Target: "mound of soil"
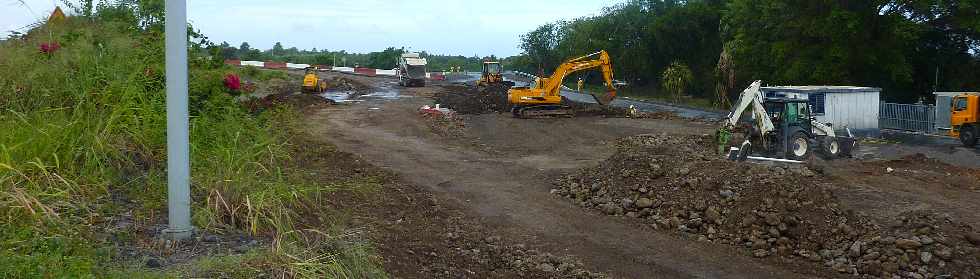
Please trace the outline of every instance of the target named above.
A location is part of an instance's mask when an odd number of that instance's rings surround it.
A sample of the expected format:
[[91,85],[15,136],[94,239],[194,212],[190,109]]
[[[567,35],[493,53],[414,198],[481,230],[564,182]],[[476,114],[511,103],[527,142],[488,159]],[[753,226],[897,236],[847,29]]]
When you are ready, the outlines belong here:
[[500,112],[509,112],[512,106],[508,103],[507,96],[508,90],[514,85],[513,82],[503,82],[493,85],[482,87],[467,85],[453,85],[445,86],[443,90],[435,94],[434,98],[437,103],[454,110],[458,113],[463,114],[482,114]]
[[356,80],[347,78],[342,76],[331,76],[326,79],[327,85],[327,89],[333,91],[351,91],[357,93],[368,93],[371,91],[372,87],[369,86]]
[[[930,182],[948,180],[956,182],[948,184],[952,187],[974,190],[980,189],[980,169],[973,169],[955,166],[947,164],[939,160],[929,158],[923,154],[917,153],[893,160],[876,161],[870,162],[865,164],[865,171],[869,172],[874,175],[884,175],[888,174],[902,176],[925,182]],[[890,173],[888,169],[894,170]]]
[[326,105],[330,105],[334,102],[315,94],[292,92],[285,92],[268,95],[260,98],[253,98],[243,101],[242,103],[251,113],[258,113],[277,106],[284,105],[299,109],[308,109]]
[[[444,90],[435,94],[435,102],[463,114],[510,113],[512,106],[507,99],[507,92],[513,86],[513,82],[504,82],[499,84],[485,87],[481,87],[469,85],[454,85],[446,86]],[[628,109],[601,105],[575,102],[563,98],[562,105],[571,109],[576,116],[628,117]],[[664,114],[646,114],[651,116],[664,117]]]
[[623,215],[634,218],[657,230],[672,230],[697,240],[727,244],[742,248],[755,257],[778,257],[790,261],[811,261],[841,273],[871,277],[931,278],[948,274],[958,278],[980,277],[980,243],[971,227],[930,212],[906,216],[885,226],[874,222],[865,215],[843,208],[826,180],[817,172],[805,166],[790,167],[731,162],[714,155],[714,143],[710,137],[648,136],[623,138],[617,145],[618,150],[611,158],[592,168],[558,179],[552,192],[572,200],[581,206],[594,209],[610,215]]

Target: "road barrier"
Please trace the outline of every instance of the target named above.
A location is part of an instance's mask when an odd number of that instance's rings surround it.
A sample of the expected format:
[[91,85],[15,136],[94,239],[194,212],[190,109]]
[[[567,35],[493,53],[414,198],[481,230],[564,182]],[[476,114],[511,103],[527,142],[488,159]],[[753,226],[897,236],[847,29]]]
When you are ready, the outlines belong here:
[[[228,59],[224,64],[235,66],[248,66],[259,67],[269,69],[305,69],[312,66],[317,68],[321,71],[330,71],[369,76],[397,76],[397,70],[383,70],[361,67],[351,68],[353,67],[335,67],[327,65],[293,64],[293,63],[266,61],[247,61]],[[445,74],[441,72],[426,73],[426,78],[433,80],[445,80]]]
[[376,73],[376,69],[366,68],[360,67],[358,67],[354,69],[354,73],[357,74],[361,75],[372,76],[372,77],[377,75]]
[[240,65],[242,66],[246,66],[261,67],[259,68],[264,67],[264,62],[260,61],[240,61]]
[[263,63],[263,67],[267,69],[287,69],[287,63],[281,62],[277,62],[267,61]]
[[914,132],[929,133],[936,133],[936,119],[935,106],[923,104],[908,104],[886,103],[880,103],[879,126],[882,129],[888,129]]
[[300,64],[286,63],[286,68],[291,69],[305,69],[311,66],[310,64]]

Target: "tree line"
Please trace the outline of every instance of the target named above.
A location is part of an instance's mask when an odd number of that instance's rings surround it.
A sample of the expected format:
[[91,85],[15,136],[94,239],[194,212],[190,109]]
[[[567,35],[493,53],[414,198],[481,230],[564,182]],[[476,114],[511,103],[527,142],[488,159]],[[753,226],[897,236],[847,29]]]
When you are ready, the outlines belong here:
[[911,102],[930,95],[934,91],[974,91],[980,88],[980,2],[969,0],[874,0],[852,1],[829,0],[631,0],[605,9],[598,15],[545,24],[521,36],[522,55],[506,59],[507,66],[533,73],[549,73],[562,61],[603,49],[610,51],[617,78],[652,92],[662,90],[665,80],[678,80],[667,75],[681,71],[671,66],[690,71],[691,82],[682,86],[685,94],[713,100],[720,105],[754,80],[763,80],[770,85],[848,85],[880,87],[885,100]]
[[[335,51],[314,48],[307,50],[294,47],[285,48],[279,41],[270,49],[264,50],[253,48],[249,43],[244,42],[236,48],[225,41],[219,44],[213,44],[207,51],[224,59],[234,59],[260,61],[269,61],[336,66],[358,66],[381,69],[392,69],[397,67],[397,61],[406,50],[402,48],[389,47],[381,51],[365,53],[351,53],[343,50]],[[460,55],[439,55],[421,51],[420,55],[427,59],[429,71],[446,71],[453,67],[458,67],[470,71],[480,71],[484,59],[497,60],[496,56],[482,57],[475,56],[468,57]]]

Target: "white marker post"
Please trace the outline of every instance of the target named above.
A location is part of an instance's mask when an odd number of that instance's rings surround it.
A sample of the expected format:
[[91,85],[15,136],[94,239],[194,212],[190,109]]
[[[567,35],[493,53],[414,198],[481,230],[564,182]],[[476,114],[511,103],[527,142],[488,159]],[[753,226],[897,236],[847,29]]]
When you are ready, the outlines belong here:
[[166,0],[165,6],[166,16],[165,20],[166,72],[167,138],[168,166],[168,207],[169,227],[163,231],[164,237],[171,239],[178,240],[190,238],[193,232],[193,228],[190,222],[190,190],[189,133],[188,88],[187,39],[186,0]]

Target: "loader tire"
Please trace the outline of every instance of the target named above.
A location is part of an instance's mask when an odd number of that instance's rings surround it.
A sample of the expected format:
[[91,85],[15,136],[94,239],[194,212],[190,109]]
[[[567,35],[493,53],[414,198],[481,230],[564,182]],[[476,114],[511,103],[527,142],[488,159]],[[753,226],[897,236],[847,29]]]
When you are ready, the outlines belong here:
[[791,136],[786,144],[787,148],[786,157],[792,160],[803,161],[807,159],[811,153],[812,147],[810,143],[809,138],[804,132],[798,131]]
[[977,128],[973,126],[967,126],[965,125],[960,128],[960,139],[964,146],[969,147],[973,147],[977,145],[978,139]]
[[839,141],[835,137],[831,137],[823,137],[820,142],[821,150],[820,154],[824,159],[828,160],[832,160],[837,158],[841,156],[842,149]]

